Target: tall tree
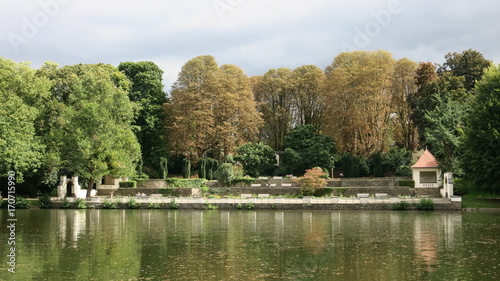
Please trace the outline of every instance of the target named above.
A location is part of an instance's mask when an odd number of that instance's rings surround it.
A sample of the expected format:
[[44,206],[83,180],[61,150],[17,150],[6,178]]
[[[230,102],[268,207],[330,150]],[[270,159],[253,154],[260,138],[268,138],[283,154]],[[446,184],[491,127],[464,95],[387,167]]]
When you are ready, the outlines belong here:
[[322,90],[322,84],[324,80],[324,73],[321,69],[314,65],[304,65],[293,70],[291,76],[291,83],[293,88],[295,116],[294,120],[296,125],[312,125],[319,129],[321,127],[323,120],[323,116],[325,108],[325,100]]
[[473,49],[469,49],[459,53],[456,52],[452,53],[448,53],[445,57],[445,63],[439,67],[438,71],[439,73],[450,72],[455,76],[464,78],[464,83],[465,89],[469,92],[474,92],[474,89],[476,81],[480,80],[482,76],[485,69],[491,65],[491,61],[485,59],[483,55],[479,52]]
[[294,91],[292,84],[292,71],[287,68],[281,68],[277,69],[271,69],[264,74],[253,87],[256,100],[259,106],[259,111],[262,112],[265,125],[262,133],[268,140],[269,145],[274,149],[279,151],[283,149],[283,141],[285,136],[293,126]]
[[[163,109],[163,104],[168,101],[163,90],[162,78],[163,72],[154,62],[147,61],[141,62],[124,62],[119,65],[118,69],[127,76],[132,83],[132,87],[129,96],[130,100],[139,104],[140,108],[135,117],[133,124],[136,128],[135,134],[141,146],[142,158],[142,163],[141,168],[147,167],[147,170],[154,174],[154,176],[161,177],[163,173],[161,158],[165,158],[168,153],[165,128],[166,113]],[[138,172],[142,174],[143,170]]]
[[339,54],[326,70],[326,76],[325,89],[331,102],[328,112],[329,123],[325,124],[325,133],[333,136],[341,152],[347,152],[357,155],[367,156],[375,152],[384,150],[386,145],[390,113],[390,94],[391,78],[395,62],[390,53],[383,51],[353,51]]
[[481,81],[476,84],[476,95],[473,100],[471,107],[471,112],[468,117],[467,129],[465,131],[465,140],[462,147],[463,152],[462,159],[462,166],[467,178],[474,182],[477,187],[483,191],[500,193],[500,183],[498,180],[500,177],[500,65],[498,66],[493,66],[486,70]]
[[61,106],[50,108],[57,111],[52,113],[58,116],[57,123],[46,129],[46,141],[49,147],[58,147],[61,166],[59,168],[63,170],[80,176],[88,181],[87,197],[89,197],[95,181],[100,180],[104,175],[121,176],[129,176],[134,175],[135,165],[140,156],[140,148],[131,126],[134,115],[134,105],[129,99],[130,82],[118,69],[110,65],[100,64],[93,65],[75,65],[43,72],[43,74],[51,78],[53,85],[51,91],[51,103],[57,103]]
[[444,95],[437,92],[434,96],[436,102],[436,106],[433,110],[426,113],[425,115],[428,125],[425,129],[425,135],[426,141],[432,148],[433,153],[439,161],[441,169],[445,171],[451,171],[457,174],[461,174],[459,170],[458,160],[459,146],[463,140],[464,122],[464,116],[467,111],[468,103],[464,103],[458,100],[454,100],[451,95]]
[[220,159],[234,152],[236,148],[246,142],[254,140],[257,135],[261,122],[251,90],[250,80],[238,67],[231,65],[224,65],[219,67],[212,56],[199,56],[187,62],[182,69],[178,79],[174,84],[171,95],[171,104],[166,105],[166,109],[170,112],[171,116],[170,124],[168,128],[170,141],[177,154],[183,154],[194,160],[207,156],[214,157]]
[[392,79],[391,93],[392,97],[392,111],[397,114],[394,122],[395,124],[395,141],[407,150],[414,151],[418,145],[418,134],[417,129],[411,117],[412,111],[409,103],[409,99],[417,90],[417,86],[414,79],[417,68],[417,63],[405,58],[396,62]]
[[0,173],[4,176],[9,171],[13,171],[17,173],[18,180],[22,180],[24,174],[29,173],[38,168],[43,160],[43,147],[41,140],[36,131],[36,122],[40,114],[39,108],[43,106],[43,100],[47,97],[50,84],[47,79],[41,78],[36,76],[36,72],[25,63],[18,64],[10,60],[0,58]]

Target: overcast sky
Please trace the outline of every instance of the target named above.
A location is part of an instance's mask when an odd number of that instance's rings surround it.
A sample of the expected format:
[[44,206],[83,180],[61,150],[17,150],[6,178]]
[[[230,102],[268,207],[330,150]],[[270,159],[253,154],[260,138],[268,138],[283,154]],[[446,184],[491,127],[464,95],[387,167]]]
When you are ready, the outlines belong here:
[[443,64],[445,53],[458,52],[471,48],[480,52],[488,59],[500,64],[500,21],[498,17],[500,1],[490,0],[376,0],[341,1],[299,0],[145,0],[139,1],[113,0],[0,0],[0,56],[18,62],[28,61],[37,69],[46,61],[56,62],[61,66],[82,63],[108,63],[116,66],[123,61],[153,61],[163,69],[165,89],[169,91],[183,64],[190,59],[200,55],[213,55],[219,64],[233,64],[239,66],[249,76],[264,74],[269,69],[283,67],[294,68],[308,64],[314,64],[323,69],[332,62],[335,56],[345,50],[386,50],[392,53],[395,59],[406,57],[417,62],[426,61]]

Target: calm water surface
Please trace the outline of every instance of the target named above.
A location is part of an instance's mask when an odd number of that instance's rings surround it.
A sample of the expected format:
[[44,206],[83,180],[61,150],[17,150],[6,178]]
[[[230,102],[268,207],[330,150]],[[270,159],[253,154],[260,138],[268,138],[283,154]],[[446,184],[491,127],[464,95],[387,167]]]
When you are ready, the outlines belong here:
[[6,210],[0,210],[1,235],[0,242],[1,263],[0,280],[259,280],[500,280],[500,213],[381,211],[209,211],[185,210],[18,210],[16,234],[16,275],[7,271],[8,238]]

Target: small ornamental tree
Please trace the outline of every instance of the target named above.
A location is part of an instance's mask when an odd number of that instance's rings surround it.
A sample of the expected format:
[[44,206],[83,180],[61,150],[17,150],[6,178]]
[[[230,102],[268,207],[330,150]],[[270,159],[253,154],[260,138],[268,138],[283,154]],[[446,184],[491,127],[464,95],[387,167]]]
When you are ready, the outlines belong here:
[[235,169],[233,165],[229,163],[225,163],[221,165],[220,166],[215,173],[218,182],[222,183],[224,185],[228,185],[232,183],[236,178],[235,173]]
[[320,167],[314,167],[314,168],[306,170],[304,176],[298,179],[299,183],[300,183],[301,187],[307,187],[311,188],[314,187],[323,188],[327,185],[326,174]]

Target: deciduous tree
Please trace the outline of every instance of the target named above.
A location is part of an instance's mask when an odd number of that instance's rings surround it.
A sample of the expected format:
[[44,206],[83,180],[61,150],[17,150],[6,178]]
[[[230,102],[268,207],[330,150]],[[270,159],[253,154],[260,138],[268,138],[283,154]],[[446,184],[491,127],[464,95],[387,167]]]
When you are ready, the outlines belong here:
[[[119,65],[118,69],[127,76],[132,83],[129,99],[140,106],[133,123],[136,129],[135,133],[141,146],[142,158],[142,166],[159,178],[163,177],[163,171],[161,158],[165,158],[168,153],[165,128],[166,113],[163,109],[163,104],[167,102],[166,95],[163,90],[162,78],[163,72],[154,62],[147,61],[141,62],[124,62]],[[142,169],[138,174],[142,174]]]
[[185,155],[195,160],[201,157],[210,156],[220,159],[234,152],[235,148],[247,142],[254,140],[257,135],[261,123],[261,119],[257,111],[256,106],[248,77],[238,67],[231,65],[224,65],[219,67],[212,56],[201,56],[188,61],[183,67],[177,81],[174,85],[171,95],[171,104],[166,105],[166,109],[170,112],[169,139],[175,153]]
[[349,152],[356,155],[369,155],[375,152],[384,150],[386,145],[390,113],[390,93],[391,79],[395,62],[390,53],[383,51],[353,51],[339,54],[326,70],[325,90],[330,100],[330,105],[328,111],[328,121],[325,125],[325,133],[333,136],[341,152]]
[[471,112],[468,117],[467,128],[465,131],[465,140],[462,147],[463,152],[462,159],[462,164],[466,177],[473,181],[478,188],[484,191],[491,192],[500,193],[500,183],[498,180],[500,177],[500,66],[493,66],[485,71],[481,81],[477,83],[475,89],[477,93],[473,100],[471,107]]

